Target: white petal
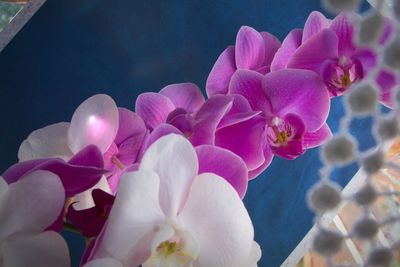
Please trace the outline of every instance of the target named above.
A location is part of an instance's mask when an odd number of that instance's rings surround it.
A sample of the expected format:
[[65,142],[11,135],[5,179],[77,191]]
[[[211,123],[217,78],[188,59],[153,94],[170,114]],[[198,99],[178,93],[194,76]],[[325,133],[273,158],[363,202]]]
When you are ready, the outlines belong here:
[[71,158],[73,154],[69,148],[67,142],[67,135],[70,123],[64,122],[56,123],[34,131],[23,141],[19,148],[18,155],[19,162],[35,159],[41,158],[58,157],[67,160]]
[[50,172],[40,170],[31,173],[24,177],[20,180],[10,185],[8,191],[2,198],[2,205],[0,211],[0,238],[18,232],[26,232],[30,231],[37,232],[41,232],[56,220],[64,206],[65,194],[63,186],[58,176]]
[[[0,177],[0,199],[1,197],[1,196],[5,194],[8,190],[9,188],[8,184],[1,175]],[[1,201],[0,203],[2,203]]]
[[122,263],[112,258],[102,258],[100,259],[98,259],[87,263],[82,267],[123,267]]
[[160,179],[160,204],[167,217],[174,218],[178,212],[187,196],[191,184],[198,172],[198,162],[196,153],[190,142],[185,138],[179,135],[171,134],[159,139],[150,146],[144,155],[140,166],[140,170],[150,170],[156,172]]
[[58,233],[51,231],[47,231],[36,235],[32,234],[18,234],[4,240],[2,247],[3,267],[28,267],[32,266],[49,267],[70,267],[70,258],[68,248],[66,242]]
[[105,176],[103,176],[96,185],[89,189],[85,191],[74,196],[72,201],[76,203],[73,204],[74,209],[79,210],[87,209],[91,208],[95,206],[92,195],[92,191],[95,189],[100,189],[110,194],[111,194],[111,190],[109,185]]
[[124,264],[129,262],[128,266],[137,266],[144,262],[151,254],[151,242],[160,224],[165,219],[159,205],[159,179],[155,173],[148,171],[139,171],[137,172],[127,173],[122,176],[117,196],[109,217],[107,225],[98,248],[94,253],[94,258],[111,257],[123,262]]
[[261,249],[257,242],[254,241],[253,244],[250,255],[248,260],[248,264],[244,265],[247,266],[252,267],[256,267],[258,266],[257,263],[260,259],[262,255]]
[[214,174],[209,173],[205,173],[198,176],[193,183],[189,196],[178,218],[187,231],[190,232],[197,241],[200,248],[199,254],[195,264],[196,267],[243,267],[248,263],[253,244],[254,231],[251,220],[243,203],[235,191],[226,180]]
[[88,145],[92,144],[98,146],[103,153],[107,150],[114,140],[118,131],[119,119],[118,109],[113,99],[105,94],[99,94],[91,97],[84,101],[75,111],[71,120],[71,123],[68,134],[68,144],[72,151],[76,153]]

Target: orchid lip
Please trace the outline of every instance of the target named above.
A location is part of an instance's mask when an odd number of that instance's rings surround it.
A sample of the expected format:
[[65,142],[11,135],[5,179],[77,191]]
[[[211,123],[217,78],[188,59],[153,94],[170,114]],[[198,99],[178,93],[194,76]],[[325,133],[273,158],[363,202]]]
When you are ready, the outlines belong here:
[[187,238],[185,238],[184,234],[179,232],[180,231],[175,230],[175,234],[170,238],[160,243],[147,261],[152,266],[165,266],[182,266],[180,267],[188,266],[192,266],[193,262],[196,260],[197,256],[188,249]]
[[267,137],[270,145],[274,147],[287,146],[288,142],[293,138],[293,134],[294,132],[291,126],[279,117],[274,117],[269,125],[267,125]]
[[329,60],[324,63],[322,70],[325,82],[328,88],[332,95],[337,96],[343,94],[347,89],[351,85],[356,82],[363,77],[362,66],[358,59],[345,57],[340,57],[339,59],[333,60]]

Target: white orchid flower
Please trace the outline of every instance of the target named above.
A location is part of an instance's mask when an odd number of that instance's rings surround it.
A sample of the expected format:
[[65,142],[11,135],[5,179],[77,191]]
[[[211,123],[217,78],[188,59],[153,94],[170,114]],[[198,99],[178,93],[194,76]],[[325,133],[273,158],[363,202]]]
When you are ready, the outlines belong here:
[[125,174],[122,178],[118,193],[107,224],[92,251],[86,266],[118,266],[169,267],[189,266],[196,267],[255,267],[261,255],[261,251],[254,239],[254,229],[246,208],[233,187],[223,178],[211,173],[204,173],[198,176],[198,160],[194,148],[185,138],[177,135],[169,135],[161,138],[151,145],[145,154],[138,171]]

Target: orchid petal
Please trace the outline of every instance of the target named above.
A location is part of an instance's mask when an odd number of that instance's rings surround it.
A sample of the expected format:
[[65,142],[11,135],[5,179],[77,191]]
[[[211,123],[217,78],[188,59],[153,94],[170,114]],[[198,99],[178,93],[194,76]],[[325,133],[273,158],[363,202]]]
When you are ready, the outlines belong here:
[[158,93],[154,93],[150,92],[151,93],[144,93],[139,95],[136,101],[135,109],[137,113],[144,121],[149,129],[154,129],[158,124],[165,123],[169,113],[173,111],[175,107],[171,100],[167,97]]
[[[66,216],[67,221],[79,229],[83,236],[88,237],[94,237],[98,236],[106,222],[111,209],[114,202],[115,198],[114,196],[100,189],[94,189],[91,193],[92,198],[95,206],[91,208],[80,210],[75,209],[74,204],[69,206]],[[76,200],[74,198],[72,201]]]
[[293,160],[299,156],[304,152],[303,143],[301,139],[296,139],[289,141],[287,145],[285,146],[280,146],[279,148],[273,149],[272,149],[274,154],[281,157],[289,160]]
[[2,176],[0,176],[0,199],[9,189],[8,183],[6,182]]
[[303,145],[305,149],[308,149],[320,146],[321,145],[330,138],[332,137],[332,133],[328,125],[326,124],[327,123],[323,124],[321,128],[314,132],[308,132],[304,134],[303,139]]
[[[145,170],[141,170],[136,172],[126,173],[121,177],[121,184],[116,198],[103,233],[99,242],[92,252],[93,259],[97,259],[107,257],[111,257],[122,262],[128,266],[137,266],[143,263],[151,254],[150,246],[157,229],[158,224],[162,222],[164,216],[159,204],[159,196],[160,182],[159,178],[155,172]],[[129,212],[127,212],[127,207],[129,207]]]
[[77,108],[72,117],[70,127],[68,133],[68,144],[72,152],[77,153],[85,147],[89,145],[95,145],[104,153],[113,142],[116,136],[118,128],[118,109],[113,99],[105,94],[99,94],[91,97],[86,100]]
[[231,77],[236,70],[235,57],[235,46],[230,46],[224,50],[218,58],[213,67],[207,79],[206,88],[207,96],[210,97],[217,94],[225,94],[227,93],[230,80]]
[[144,155],[140,165],[139,170],[149,170],[157,173],[160,179],[160,204],[167,217],[174,217],[178,213],[192,182],[198,171],[198,162],[195,150],[188,140],[179,135],[171,134],[170,135],[162,137],[150,146]]
[[245,266],[251,254],[254,231],[250,218],[243,203],[235,191],[226,180],[212,173],[205,173],[196,177],[194,181],[189,195],[184,207],[178,217],[185,227],[187,231],[191,233],[201,249],[197,258],[195,266],[200,267],[238,267]]
[[258,167],[264,163],[265,159],[263,155],[262,143],[264,142],[264,134],[265,120],[260,116],[258,116],[234,125],[219,129],[216,133],[215,145],[230,150],[242,158],[246,164],[248,169],[252,170]]
[[248,180],[247,171],[247,167],[243,160],[238,156],[232,152],[228,150],[221,148],[209,145],[196,146],[196,150],[199,162],[199,174],[209,172],[216,174],[220,176],[226,180],[234,187],[238,194],[240,198],[243,198],[246,192],[247,188]]
[[309,69],[318,72],[320,71],[320,68],[323,62],[328,59],[335,58],[338,56],[337,50],[338,44],[338,38],[335,33],[331,30],[327,29],[323,29],[318,33],[309,38],[307,42],[301,45],[295,52],[292,56],[287,65],[288,68]]
[[142,118],[137,114],[127,109],[123,108],[118,108],[119,118],[119,126],[117,134],[114,141],[117,145],[118,146],[125,141],[125,140],[134,135],[143,134],[147,131],[147,129]]
[[394,31],[394,22],[387,18],[385,18],[385,20],[383,28],[381,32],[381,35],[379,39],[379,44],[381,45],[385,45],[392,35]]
[[[186,136],[190,136],[190,135],[193,131],[193,126],[194,128],[195,121],[192,115],[190,114],[185,113],[183,114],[182,114],[171,116],[171,119],[167,118],[167,123],[171,124],[172,125],[181,131]],[[171,114],[174,113],[173,111]]]
[[376,77],[376,81],[380,88],[380,101],[385,105],[390,108],[393,108],[393,105],[392,92],[397,84],[398,84],[397,79],[395,74],[387,70],[381,69],[378,73]]
[[163,123],[163,124],[158,125],[151,133],[145,143],[144,150],[146,151],[149,146],[162,137],[170,134],[174,134],[183,135],[183,134],[180,130],[173,126],[172,125]]
[[60,159],[44,159],[32,160],[19,163],[12,166],[3,173],[4,179],[9,183],[15,182],[25,175],[37,170],[46,170],[54,173],[59,176],[65,188],[65,192],[68,197],[84,191],[94,186],[107,171],[103,169],[103,159],[101,154],[97,147],[93,146],[88,146],[72,158],[68,163]]
[[354,24],[351,19],[349,13],[341,13],[333,19],[329,28],[335,32],[338,38],[338,55],[342,56],[346,56],[350,57],[354,52],[355,48],[353,44]]
[[41,232],[53,223],[57,218],[60,212],[63,208],[65,198],[64,189],[58,176],[50,172],[38,170],[27,175],[17,182],[9,185],[9,190],[2,196],[2,200],[0,206],[0,235],[0,239],[12,234],[23,231]]
[[363,69],[363,75],[366,76],[368,72],[370,72],[377,64],[377,56],[372,49],[357,49],[354,54],[353,57],[360,61],[362,65]]
[[256,69],[261,66],[264,61],[265,57],[265,47],[264,40],[260,33],[254,29],[250,27],[246,26],[242,26],[239,30],[236,39],[235,51],[235,55],[236,65],[238,69]]
[[230,94],[231,97],[233,97],[232,107],[230,109],[223,117],[220,122],[217,128],[219,129],[248,120],[260,114],[262,112],[260,111],[253,111],[247,99],[243,96],[239,94]]
[[219,129],[230,126],[246,121],[259,115],[263,112],[259,111],[255,111],[253,112],[246,112],[240,113],[228,114],[225,116],[223,118],[218,126],[217,130],[218,129]]
[[83,267],[123,267],[123,264],[119,261],[116,260],[112,258],[100,258],[86,263]]
[[67,160],[72,157],[73,153],[68,146],[67,139],[67,135],[70,123],[64,122],[56,123],[34,131],[23,141],[19,149],[18,154],[18,158],[20,162],[35,159],[53,157],[58,157]]
[[327,118],[330,107],[330,100],[328,92],[323,82],[319,76],[313,72],[305,70],[289,69],[268,73],[263,80],[263,88],[272,105],[272,108],[275,114],[282,118],[289,113],[293,113],[299,116],[306,126],[306,131],[310,132],[315,131],[321,127]]
[[260,259],[262,255],[262,252],[260,247],[258,243],[254,241],[253,244],[248,262],[245,266],[253,267],[257,267],[257,263]]
[[118,155],[117,155],[120,161],[124,164],[131,164],[135,162],[142,148],[147,134],[145,133],[139,133],[132,136],[127,139],[121,144],[120,145]]
[[272,161],[274,156],[268,144],[266,142],[263,147],[264,162],[258,167],[248,172],[248,176],[249,180],[251,180],[255,178],[260,174],[270,165]]
[[278,38],[271,34],[267,32],[260,32],[261,36],[263,37],[265,48],[265,56],[264,60],[263,65],[268,66],[268,70],[270,66],[275,54],[276,54],[277,50],[281,47],[281,43]]
[[253,111],[247,99],[243,96],[239,94],[230,94],[231,97],[233,97],[232,107],[231,108],[227,114],[238,113],[242,113],[249,112]]
[[288,63],[290,59],[297,49],[301,44],[302,36],[302,30],[300,29],[295,29],[290,32],[289,33],[282,43],[281,47],[279,48],[274,57],[271,63],[271,68],[270,66],[271,71],[275,71],[277,70],[286,68]]
[[250,105],[254,111],[262,111],[266,114],[271,113],[271,104],[265,94],[262,88],[262,80],[264,76],[254,71],[248,70],[238,70],[232,77],[229,89],[229,94],[238,94],[244,96],[248,101]]
[[195,116],[195,120],[196,122],[193,128],[193,132],[189,139],[194,146],[205,144],[213,145],[215,141],[215,132],[219,124],[224,116],[229,110],[232,106],[232,96],[216,95],[207,100],[200,110],[199,110]]
[[330,23],[323,14],[317,11],[312,11],[308,17],[304,27],[302,39],[302,43],[304,43],[311,37],[319,32],[323,29],[328,28]]
[[92,195],[92,191],[96,189],[100,189],[106,192],[111,194],[111,190],[109,185],[105,176],[103,176],[96,185],[95,185],[91,188],[83,192],[78,194],[73,197],[73,205],[74,209],[79,210],[88,209],[94,207],[95,205]]
[[47,231],[39,234],[18,234],[4,240],[2,244],[2,266],[23,267],[29,266],[52,267],[56,266],[59,267],[70,267],[70,258],[67,244],[63,238],[59,234],[52,231]]
[[204,97],[201,92],[198,86],[192,83],[182,83],[176,84],[169,85],[163,88],[159,93],[169,98],[175,106],[177,108],[182,108],[186,111],[190,113],[196,112],[201,106],[205,101]]

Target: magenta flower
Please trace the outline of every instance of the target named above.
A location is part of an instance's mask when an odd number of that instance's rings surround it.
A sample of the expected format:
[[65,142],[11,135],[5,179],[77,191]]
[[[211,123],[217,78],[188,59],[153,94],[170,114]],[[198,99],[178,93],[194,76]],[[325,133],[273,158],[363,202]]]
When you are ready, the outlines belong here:
[[121,185],[110,213],[107,223],[89,253],[88,262],[83,266],[178,266],[219,267],[244,266],[256,266],[257,262],[261,256],[260,248],[254,240],[254,229],[248,214],[241,200],[234,189],[222,178],[212,173],[199,174],[199,164],[195,149],[186,139],[181,136],[171,134],[160,139],[151,145],[144,155],[138,171],[123,174]]
[[288,69],[268,73],[264,76],[258,72],[247,70],[239,70],[233,75],[230,85],[229,94],[240,95],[247,99],[252,111],[258,111],[260,114],[232,125],[221,125],[216,133],[216,145],[220,146],[234,152],[244,159],[250,171],[249,177],[255,177],[269,165],[274,154],[289,159],[293,159],[302,154],[305,150],[319,145],[331,135],[330,128],[325,124],[330,105],[328,92],[319,76],[309,70],[292,70]]
[[[341,96],[349,87],[349,86],[363,78],[376,64],[376,57],[375,53],[372,49],[355,45],[355,24],[360,19],[354,14],[343,13],[334,18],[332,21],[325,18],[321,13],[315,11],[310,14],[307,20],[303,31],[296,29],[290,32],[283,42],[281,47],[277,52],[271,64],[271,71],[287,68],[308,69],[320,74],[324,81],[329,91],[331,96]],[[384,96],[388,90],[388,84],[378,77],[377,81],[382,88],[381,100],[384,104],[388,105],[387,97]],[[388,40],[392,30],[392,24],[387,21],[384,32],[379,41],[382,44]],[[392,80],[395,76],[385,71],[385,75],[390,75]]]
[[236,38],[236,42],[235,46],[230,46],[224,50],[215,63],[207,79],[206,87],[207,95],[210,97],[216,94],[227,94],[230,80],[237,69],[247,69],[256,71],[260,73],[265,74],[270,71],[270,65],[275,53],[281,45],[280,41],[273,35],[267,32],[259,32],[252,28],[247,26],[242,26],[239,31]]
[[[228,150],[216,147],[215,137],[215,133],[218,127],[222,123],[234,123],[234,118],[226,117],[231,112],[233,97],[221,95],[216,95],[209,99],[200,106],[191,109],[182,105],[168,113],[163,111],[164,106],[154,106],[152,115],[150,114],[143,114],[143,116],[153,116],[153,114],[165,114],[164,118],[151,126],[149,127],[154,127],[144,145],[143,151],[146,151],[148,147],[160,138],[171,133],[185,136],[196,148],[198,154],[200,167],[200,173],[207,172],[212,172],[219,175],[227,180],[237,191],[240,197],[244,196],[247,189],[248,174],[246,165],[240,157]],[[140,106],[151,106],[154,99],[163,99],[162,94],[151,93],[141,97],[141,99],[136,103]],[[181,99],[185,96],[178,96],[187,94],[183,86],[181,90],[176,90],[168,96],[172,99]],[[158,121],[153,120],[149,117],[150,121]]]
[[205,101],[200,89],[195,85],[191,83],[183,83],[179,84],[175,84],[169,85],[161,89],[159,93],[144,93],[138,96],[135,106],[136,113],[145,121],[147,127],[151,130],[155,129],[159,124],[166,123],[169,115],[173,112],[183,114],[191,114],[199,110]]
[[111,174],[107,176],[108,183],[113,194],[115,194],[119,184],[120,177],[127,167],[130,167],[139,162],[146,136],[148,135],[148,131],[142,119],[136,113],[124,108],[118,108],[119,120],[119,127],[115,138],[111,145],[104,154],[105,168],[111,171]]
[[147,130],[142,119],[135,113],[123,108],[118,108],[112,98],[106,95],[98,94],[87,99],[75,110],[70,123],[64,122],[53,124],[41,129],[32,132],[25,141],[21,144],[18,155],[21,162],[33,159],[49,158],[51,157],[69,160],[80,151],[88,145],[93,145],[97,146],[104,158],[105,167],[110,171],[107,175],[109,186],[106,185],[101,188],[108,191],[110,190],[115,193],[121,173],[125,167],[135,163],[138,158],[139,153],[147,133]]

